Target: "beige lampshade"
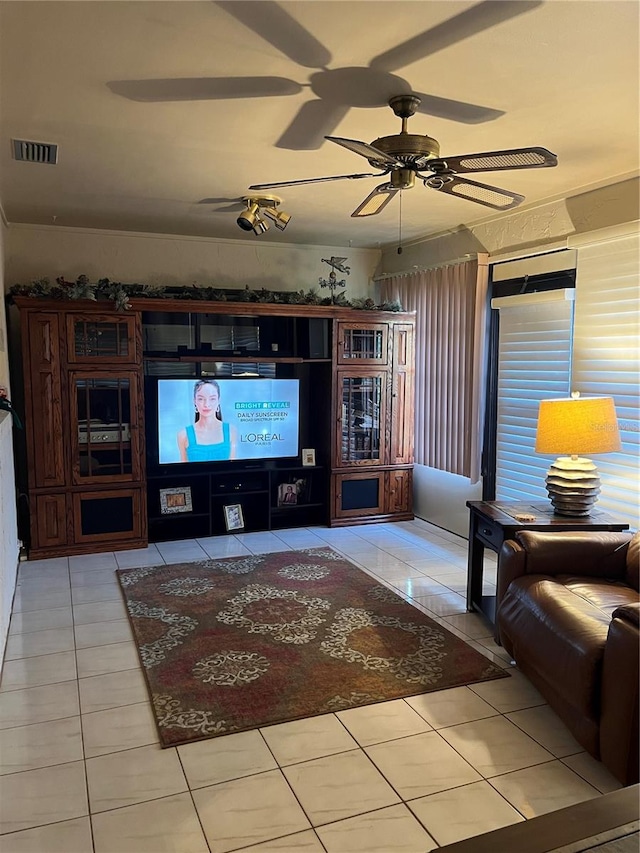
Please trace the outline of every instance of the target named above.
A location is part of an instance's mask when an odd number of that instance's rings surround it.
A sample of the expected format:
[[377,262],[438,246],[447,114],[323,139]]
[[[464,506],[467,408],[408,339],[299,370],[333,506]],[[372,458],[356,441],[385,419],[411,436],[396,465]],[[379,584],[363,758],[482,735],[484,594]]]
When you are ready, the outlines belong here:
[[540,453],[546,454],[589,455],[617,451],[621,446],[614,402],[612,397],[599,397],[585,398],[577,397],[541,401],[539,410],[535,450]]

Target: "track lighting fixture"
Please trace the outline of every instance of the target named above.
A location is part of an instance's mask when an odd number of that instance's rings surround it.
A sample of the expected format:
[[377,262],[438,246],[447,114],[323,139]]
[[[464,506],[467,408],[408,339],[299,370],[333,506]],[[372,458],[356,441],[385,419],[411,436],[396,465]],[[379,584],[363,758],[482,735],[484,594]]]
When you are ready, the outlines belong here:
[[292,217],[285,212],[277,209],[281,201],[279,197],[271,195],[244,197],[243,200],[248,208],[237,217],[237,223],[240,228],[246,231],[253,231],[257,236],[269,230],[269,223],[263,218],[262,214],[271,219],[279,230],[284,230]]

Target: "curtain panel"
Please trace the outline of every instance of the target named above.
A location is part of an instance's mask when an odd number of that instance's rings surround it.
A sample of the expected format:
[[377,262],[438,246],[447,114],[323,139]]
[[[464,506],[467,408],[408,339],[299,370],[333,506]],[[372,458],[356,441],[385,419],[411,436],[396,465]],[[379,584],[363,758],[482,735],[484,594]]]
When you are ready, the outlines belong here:
[[415,461],[420,464],[467,477],[473,484],[480,479],[484,409],[485,354],[488,278],[488,255],[482,254],[472,261],[404,274],[395,275],[381,282],[383,299],[400,301],[404,310],[416,312],[415,446]]

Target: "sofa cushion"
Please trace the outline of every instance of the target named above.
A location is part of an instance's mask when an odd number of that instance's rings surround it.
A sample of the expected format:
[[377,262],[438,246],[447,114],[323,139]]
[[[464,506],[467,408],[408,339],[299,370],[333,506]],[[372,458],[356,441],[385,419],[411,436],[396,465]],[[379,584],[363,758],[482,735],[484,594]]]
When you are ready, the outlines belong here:
[[587,578],[565,575],[555,579],[568,589],[605,613],[609,620],[617,607],[638,602],[638,593],[633,589],[623,583],[604,579]]
[[584,596],[575,593],[556,578],[539,575],[526,575],[512,581],[500,606],[500,627],[512,641],[515,662],[527,661],[527,669],[534,669],[541,679],[551,684],[568,705],[579,708],[596,722],[598,717],[602,660],[610,621],[610,613],[590,601]]

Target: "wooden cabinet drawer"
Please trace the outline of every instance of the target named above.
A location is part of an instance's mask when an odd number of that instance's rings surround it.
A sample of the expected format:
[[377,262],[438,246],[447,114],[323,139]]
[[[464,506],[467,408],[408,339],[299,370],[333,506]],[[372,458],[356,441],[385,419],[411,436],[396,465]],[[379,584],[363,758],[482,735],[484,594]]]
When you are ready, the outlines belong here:
[[498,552],[504,540],[504,529],[500,524],[487,521],[483,519],[478,520],[477,536],[486,546]]

